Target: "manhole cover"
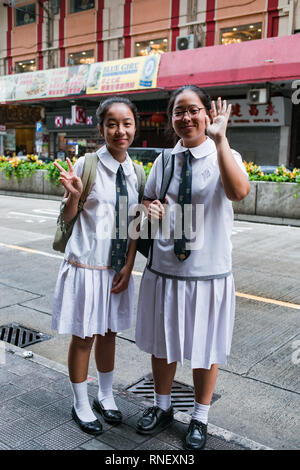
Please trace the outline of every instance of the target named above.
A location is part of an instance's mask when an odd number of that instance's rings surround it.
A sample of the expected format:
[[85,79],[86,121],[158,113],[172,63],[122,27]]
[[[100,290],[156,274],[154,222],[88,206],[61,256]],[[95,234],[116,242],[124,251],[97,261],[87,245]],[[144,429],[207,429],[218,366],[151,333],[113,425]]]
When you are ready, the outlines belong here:
[[51,338],[51,336],[45,334],[32,329],[28,328],[16,323],[11,323],[7,325],[0,326],[0,340],[18,346],[22,348],[39,342],[47,340]]
[[[172,388],[172,404],[176,411],[180,411],[188,413],[192,413],[194,406],[194,391],[193,387],[174,381]],[[127,388],[128,391],[139,396],[150,400],[154,400],[154,383],[151,375],[141,379],[140,381],[133,385]],[[214,394],[211,403],[211,404],[221,397],[220,395]]]

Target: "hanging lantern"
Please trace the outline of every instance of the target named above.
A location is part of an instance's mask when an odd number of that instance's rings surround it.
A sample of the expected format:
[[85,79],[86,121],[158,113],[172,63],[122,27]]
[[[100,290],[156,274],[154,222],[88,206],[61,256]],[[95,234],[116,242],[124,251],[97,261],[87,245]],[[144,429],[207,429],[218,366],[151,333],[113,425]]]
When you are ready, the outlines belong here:
[[157,113],[154,113],[151,117],[151,121],[154,123],[159,125],[163,123],[165,118],[164,119],[164,115],[161,113],[155,112]]

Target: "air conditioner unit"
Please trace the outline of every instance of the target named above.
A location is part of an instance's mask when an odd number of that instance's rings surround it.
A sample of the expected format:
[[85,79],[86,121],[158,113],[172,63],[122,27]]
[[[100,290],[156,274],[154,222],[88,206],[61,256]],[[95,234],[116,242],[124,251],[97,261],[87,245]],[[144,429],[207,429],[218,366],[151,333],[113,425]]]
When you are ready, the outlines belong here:
[[194,34],[189,34],[191,35],[184,36],[180,36],[176,38],[176,50],[182,50],[191,49],[195,48],[196,44],[196,38]]
[[248,92],[248,97],[247,95],[248,103],[251,104],[264,104],[268,103],[269,99],[269,90],[266,88],[262,88],[258,89],[250,89]]

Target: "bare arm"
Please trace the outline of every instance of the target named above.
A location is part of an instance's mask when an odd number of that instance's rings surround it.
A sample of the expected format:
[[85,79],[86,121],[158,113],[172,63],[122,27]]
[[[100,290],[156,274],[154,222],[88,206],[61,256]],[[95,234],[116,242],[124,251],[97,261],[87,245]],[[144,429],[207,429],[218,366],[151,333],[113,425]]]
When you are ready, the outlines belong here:
[[127,255],[126,261],[126,265],[131,272],[132,270],[134,265],[136,254],[137,244],[137,240],[130,239]]
[[227,107],[226,100],[224,100],[222,105],[221,98],[218,97],[217,110],[214,101],[211,110],[212,123],[210,123],[209,117],[206,115],[206,129],[209,136],[214,140],[217,149],[218,161],[222,182],[226,196],[233,201],[239,201],[246,197],[250,190],[250,184],[247,177],[240,168],[231,151],[226,135],[227,125],[231,110],[231,105]]

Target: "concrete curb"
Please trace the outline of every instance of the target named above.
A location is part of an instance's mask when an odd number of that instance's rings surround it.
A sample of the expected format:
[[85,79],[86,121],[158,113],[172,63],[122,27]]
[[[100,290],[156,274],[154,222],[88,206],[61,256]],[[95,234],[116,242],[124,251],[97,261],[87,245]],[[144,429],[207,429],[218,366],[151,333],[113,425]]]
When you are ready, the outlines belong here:
[[[300,227],[300,219],[293,219],[274,217],[262,216],[247,214],[234,213],[234,220],[240,221],[261,223],[277,225],[283,225]],[[34,193],[26,193],[11,191],[0,190],[0,195],[17,197],[30,198],[51,200],[60,201],[62,200],[62,197],[53,195],[46,195]]]
[[63,196],[49,195],[38,193],[30,193],[14,191],[2,190],[0,190],[0,195],[9,196],[19,197],[28,198],[42,199],[53,200],[61,201]]
[[[270,448],[247,438],[231,432],[215,425],[208,423],[208,433],[212,436],[224,439],[225,441],[237,444],[250,450],[274,450]],[[174,416],[174,419],[183,423],[188,424],[191,418],[189,414],[178,411]]]
[[270,224],[277,225],[283,225],[300,227],[300,219],[296,219],[277,217],[264,216],[247,214],[234,213],[234,219],[238,221],[242,221],[253,222]]
[[[210,423],[208,425],[208,433],[212,436],[220,438],[228,442],[236,444],[249,450],[273,450],[273,449],[249,439],[217,426]],[[64,374],[68,377],[68,368],[65,366],[35,353],[31,357],[27,357],[26,360],[30,361]],[[24,350],[16,346],[0,341],[0,349],[13,353],[23,358],[30,353],[30,350]],[[188,424],[191,418],[190,414],[177,411],[174,416],[174,419],[184,424]],[[88,377],[93,382],[98,380],[94,377]]]

